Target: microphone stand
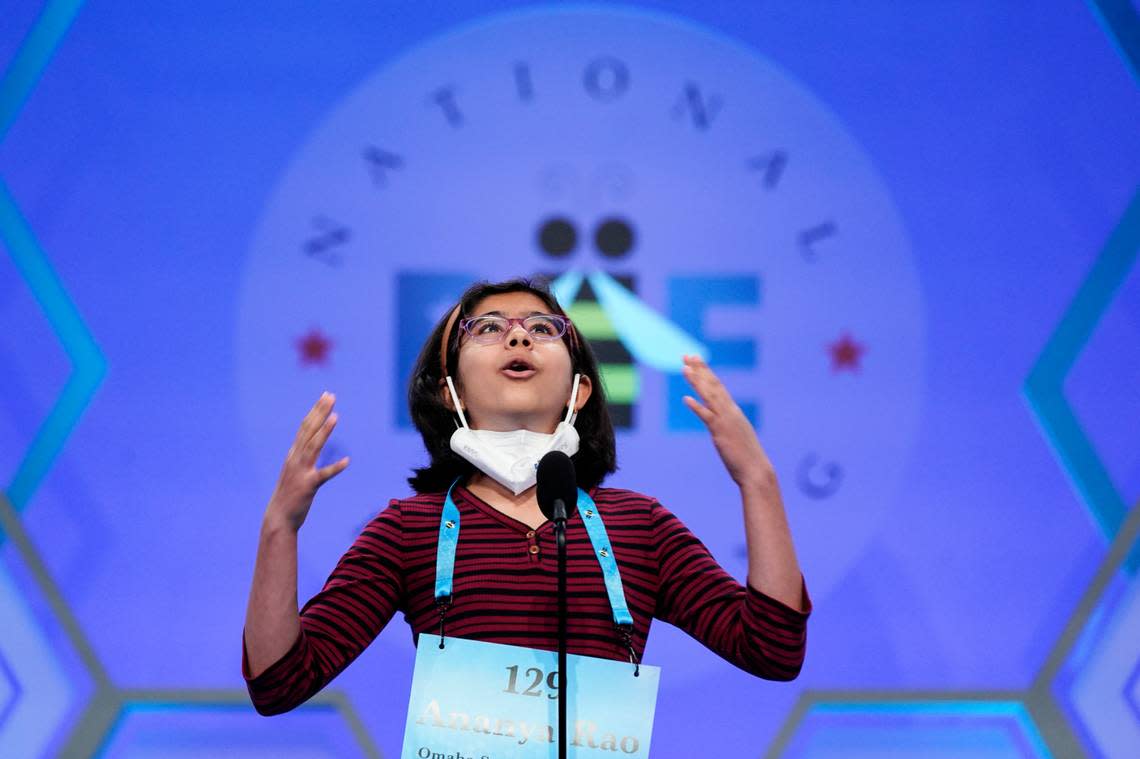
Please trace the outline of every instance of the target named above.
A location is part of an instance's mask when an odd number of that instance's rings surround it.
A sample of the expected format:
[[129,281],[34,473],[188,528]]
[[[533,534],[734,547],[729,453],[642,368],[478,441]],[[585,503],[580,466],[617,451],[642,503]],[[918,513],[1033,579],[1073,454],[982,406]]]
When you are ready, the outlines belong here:
[[567,720],[567,619],[568,615],[567,602],[566,575],[567,552],[566,545],[566,506],[562,499],[555,499],[554,504],[554,528],[558,552],[558,734],[558,759],[567,759],[567,740],[566,736]]

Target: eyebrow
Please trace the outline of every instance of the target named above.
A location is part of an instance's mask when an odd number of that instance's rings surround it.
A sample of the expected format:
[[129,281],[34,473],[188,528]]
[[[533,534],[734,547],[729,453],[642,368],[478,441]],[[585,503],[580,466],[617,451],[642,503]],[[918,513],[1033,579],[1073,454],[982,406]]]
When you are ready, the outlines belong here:
[[[507,314],[501,311],[495,310],[476,315],[479,316],[494,316],[507,317]],[[545,315],[547,312],[537,311],[532,311],[520,318],[525,318],[537,315]]]

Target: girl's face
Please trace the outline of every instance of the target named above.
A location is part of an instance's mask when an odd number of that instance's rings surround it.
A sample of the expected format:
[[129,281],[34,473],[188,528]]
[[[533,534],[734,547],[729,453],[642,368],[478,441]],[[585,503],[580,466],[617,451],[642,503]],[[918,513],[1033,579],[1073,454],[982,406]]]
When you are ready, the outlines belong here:
[[[525,429],[550,434],[565,416],[573,379],[570,354],[564,339],[534,340],[521,325],[512,324],[500,341],[487,344],[477,343],[461,331],[457,377],[452,377],[469,425],[475,429],[505,431]],[[477,302],[471,316],[493,315],[518,318],[550,312],[549,306],[532,293],[522,291],[489,296]],[[589,398],[592,385],[584,374],[580,381],[576,405],[579,410]],[[442,391],[449,409],[453,404],[445,386]]]

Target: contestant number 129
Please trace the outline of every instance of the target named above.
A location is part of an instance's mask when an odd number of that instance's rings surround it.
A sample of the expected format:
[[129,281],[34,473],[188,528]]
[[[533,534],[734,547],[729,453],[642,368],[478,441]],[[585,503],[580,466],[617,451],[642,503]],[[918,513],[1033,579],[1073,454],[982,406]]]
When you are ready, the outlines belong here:
[[545,676],[541,669],[534,667],[527,668],[523,675],[524,680],[529,680],[530,684],[523,691],[518,690],[519,674],[520,666],[514,665],[506,668],[509,674],[509,678],[507,686],[503,692],[518,695],[540,697],[544,693],[540,687],[544,679],[548,688],[551,692],[547,694],[549,699],[557,699],[557,671],[553,671]]

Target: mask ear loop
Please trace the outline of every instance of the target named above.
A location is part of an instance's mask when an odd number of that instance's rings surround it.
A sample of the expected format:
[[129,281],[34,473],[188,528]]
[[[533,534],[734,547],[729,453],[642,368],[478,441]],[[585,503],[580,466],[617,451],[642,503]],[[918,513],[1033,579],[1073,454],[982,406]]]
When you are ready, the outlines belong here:
[[460,424],[464,428],[469,428],[452,380],[447,370],[447,354],[449,337],[461,309],[462,303],[458,303],[450,313],[441,338],[440,361],[441,372],[451,395]]
[[446,376],[445,380],[453,401],[459,419],[463,428],[468,428],[468,425],[451,378],[450,376]]
[[571,396],[569,401],[567,414],[564,421],[572,425],[576,422],[577,412],[575,409],[581,374],[577,372],[574,376]]
[[[573,383],[571,396],[565,421],[569,423],[573,426],[576,422],[577,412],[575,408],[581,375],[580,373],[575,373]],[[572,361],[576,350],[578,349],[579,341],[577,331],[573,322],[567,319],[571,341],[571,355]]]

